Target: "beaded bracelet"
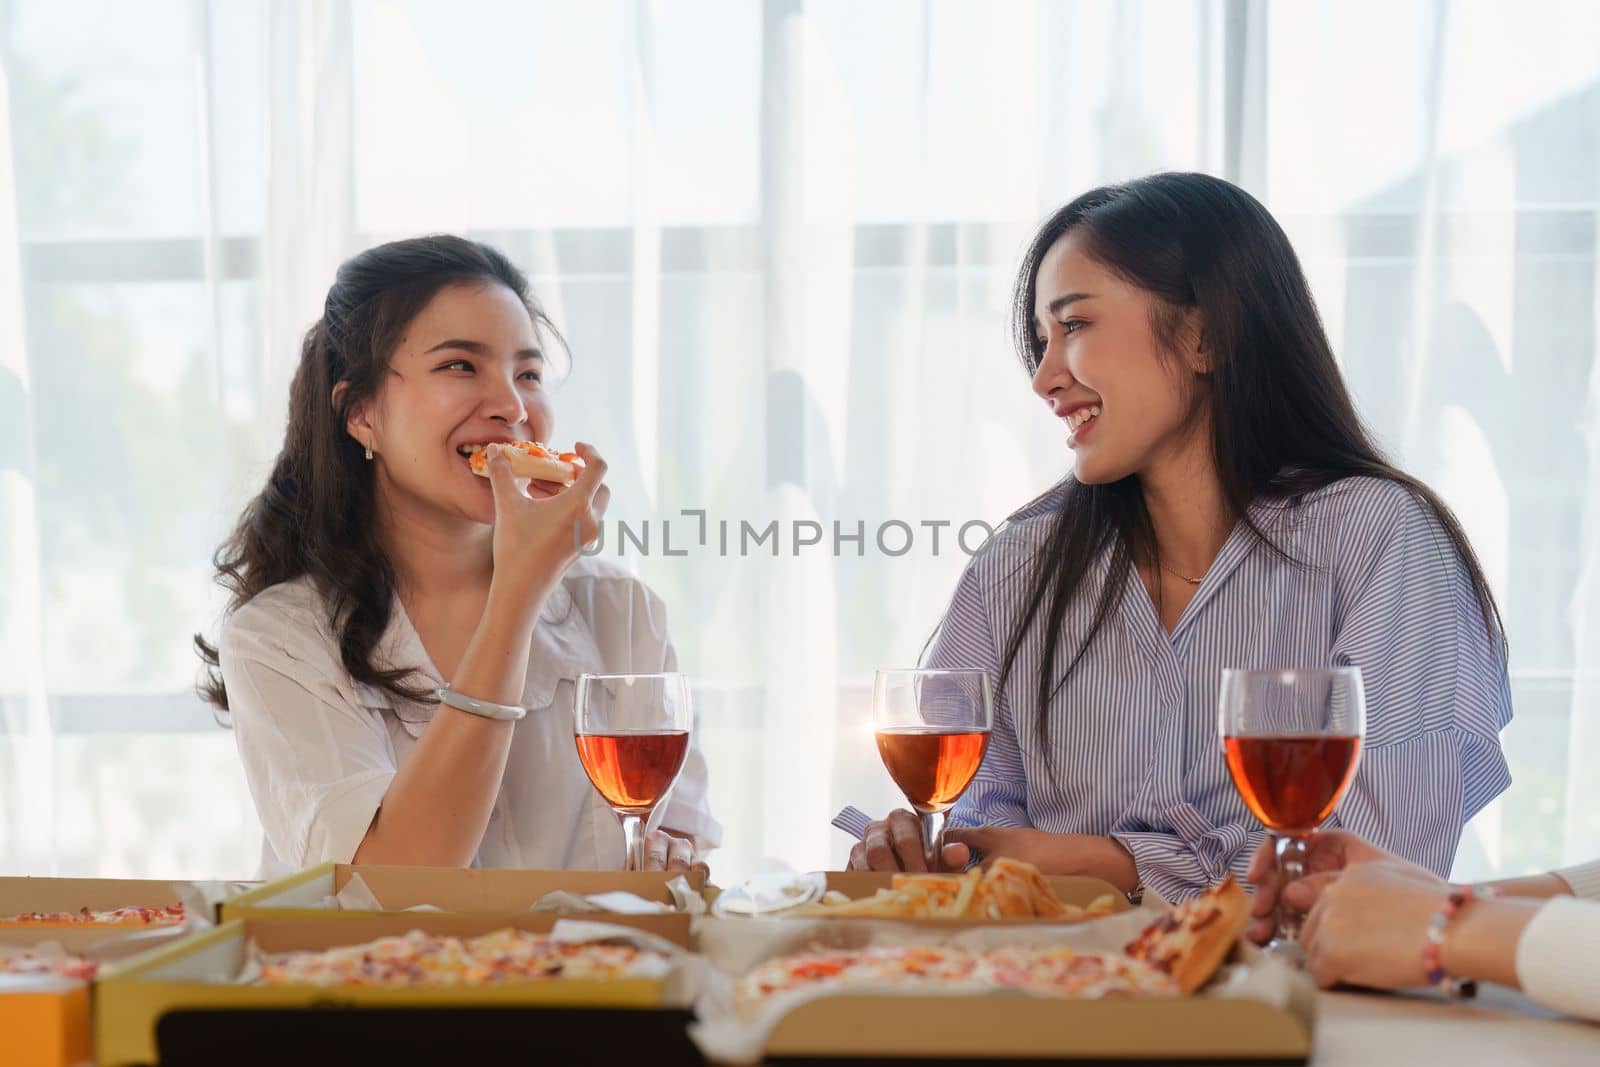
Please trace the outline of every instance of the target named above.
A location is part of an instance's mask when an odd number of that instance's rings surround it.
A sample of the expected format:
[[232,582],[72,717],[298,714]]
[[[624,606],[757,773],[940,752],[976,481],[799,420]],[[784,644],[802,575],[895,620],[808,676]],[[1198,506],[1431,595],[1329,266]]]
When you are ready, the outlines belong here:
[[1423,961],[1427,982],[1438,987],[1450,996],[1467,997],[1475,995],[1477,985],[1471,980],[1460,980],[1447,975],[1442,964],[1441,953],[1448,926],[1458,915],[1465,905],[1476,900],[1491,899],[1500,894],[1491,886],[1464,886],[1453,888],[1429,922],[1422,950]]

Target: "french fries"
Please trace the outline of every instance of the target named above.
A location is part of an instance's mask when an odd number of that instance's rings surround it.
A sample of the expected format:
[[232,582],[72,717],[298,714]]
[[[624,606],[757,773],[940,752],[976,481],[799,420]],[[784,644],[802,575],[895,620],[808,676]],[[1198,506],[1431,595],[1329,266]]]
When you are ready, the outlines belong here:
[[893,877],[890,888],[879,890],[874,896],[853,900],[836,893],[827,894],[821,902],[796,910],[795,914],[819,917],[990,919],[1044,918],[1073,922],[1109,914],[1115,907],[1115,898],[1108,893],[1084,907],[1062,903],[1038,869],[1018,860],[998,858],[985,870],[972,869],[960,875],[930,874],[900,874]]

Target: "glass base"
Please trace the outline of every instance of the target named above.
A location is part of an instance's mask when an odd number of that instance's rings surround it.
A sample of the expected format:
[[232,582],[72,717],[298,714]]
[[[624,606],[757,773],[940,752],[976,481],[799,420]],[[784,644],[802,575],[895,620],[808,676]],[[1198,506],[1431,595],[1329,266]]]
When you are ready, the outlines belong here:
[[1294,968],[1303,970],[1305,966],[1305,952],[1300,942],[1292,938],[1275,937],[1262,947],[1263,954],[1271,958],[1280,960]]

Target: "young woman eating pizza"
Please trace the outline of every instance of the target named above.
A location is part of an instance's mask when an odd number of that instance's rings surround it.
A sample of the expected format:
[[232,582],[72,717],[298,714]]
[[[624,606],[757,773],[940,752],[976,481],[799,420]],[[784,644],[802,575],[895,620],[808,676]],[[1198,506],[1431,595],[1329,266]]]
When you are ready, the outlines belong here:
[[[429,237],[373,247],[343,265],[306,340],[293,382],[285,441],[265,486],[217,554],[220,579],[232,595],[217,645],[196,641],[210,668],[204,694],[228,713],[264,833],[263,876],[326,861],[423,865],[604,868],[622,866],[623,838],[615,817],[584,776],[573,741],[575,680],[581,673],[654,672],[676,669],[662,602],[638,580],[579,551],[607,508],[606,463],[592,447],[578,445],[583,468],[573,481],[518,481],[496,443],[551,440],[553,416],[542,337],[554,334],[519,271],[495,249],[455,237]],[[648,867],[686,868],[717,843],[721,831],[707,809],[705,760],[693,749],[645,847]],[[471,469],[478,451],[487,451],[486,479]]]
[[[1143,884],[1176,901],[1245,869],[1262,832],[1231,784],[1217,737],[1217,695],[1222,669],[1357,665],[1364,673],[1369,726],[1358,774],[1335,820],[1440,874],[1449,868],[1464,822],[1510,784],[1498,737],[1511,715],[1504,637],[1490,592],[1461,526],[1429,488],[1388,463],[1362,425],[1339,371],[1296,256],[1275,219],[1245,191],[1205,174],[1163,174],[1086,193],[1050,217],[1031,244],[1016,282],[1014,328],[1034,391],[1065,425],[1074,470],[1055,488],[1014,515],[962,576],[931,654],[931,666],[986,668],[996,683],[995,731],[979,775],[952,814],[945,864],[964,865],[975,851],[1029,860],[1048,873],[1093,873],[1131,892]],[[855,867],[922,868],[917,821],[899,811],[872,826],[850,857]]]

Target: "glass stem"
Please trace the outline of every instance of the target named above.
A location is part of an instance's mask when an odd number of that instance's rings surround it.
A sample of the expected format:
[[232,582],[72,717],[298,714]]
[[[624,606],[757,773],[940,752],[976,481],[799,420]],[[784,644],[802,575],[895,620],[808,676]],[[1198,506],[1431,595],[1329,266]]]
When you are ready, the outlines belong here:
[[1277,924],[1276,939],[1282,941],[1298,941],[1304,914],[1285,900],[1281,893],[1289,884],[1304,877],[1306,872],[1307,840],[1302,834],[1277,838],[1277,856],[1279,871],[1279,902],[1277,912]]
[[625,869],[629,871],[642,871],[644,867],[644,843],[643,818],[635,814],[620,813],[625,840],[626,860]]
[[927,869],[931,871],[942,870],[942,857],[945,817],[943,812],[920,813],[920,822],[922,833],[922,845]]

